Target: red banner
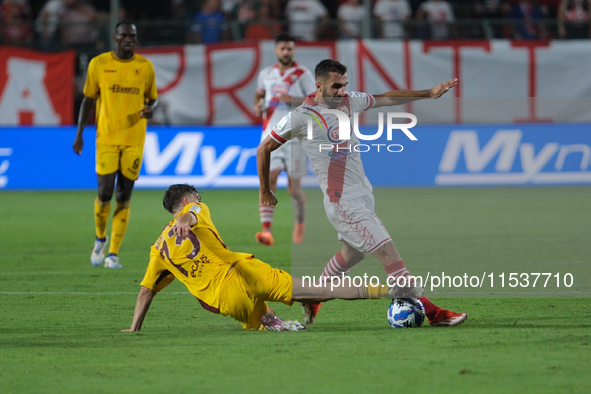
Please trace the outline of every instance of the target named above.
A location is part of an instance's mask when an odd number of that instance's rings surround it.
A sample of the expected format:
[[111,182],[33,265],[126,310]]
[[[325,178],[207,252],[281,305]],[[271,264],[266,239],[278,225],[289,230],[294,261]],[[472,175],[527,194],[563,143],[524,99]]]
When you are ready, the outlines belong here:
[[46,53],[14,47],[0,46],[0,125],[68,125],[73,123],[74,98],[75,52],[70,50],[56,53]]

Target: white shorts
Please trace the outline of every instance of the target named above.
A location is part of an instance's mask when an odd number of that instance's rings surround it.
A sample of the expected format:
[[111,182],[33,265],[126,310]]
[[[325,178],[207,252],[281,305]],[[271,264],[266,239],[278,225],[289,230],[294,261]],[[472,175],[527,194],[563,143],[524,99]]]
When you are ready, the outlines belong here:
[[336,203],[332,203],[328,198],[324,197],[324,203],[325,211],[329,220],[333,226],[338,232],[338,237],[339,241],[344,241],[357,250],[366,253],[372,253],[392,239],[378,217],[375,213],[375,201],[372,193],[370,193],[351,200],[342,200]]
[[275,151],[271,152],[270,171],[280,171],[285,170],[290,178],[295,179],[302,178],[307,172],[307,157],[300,141],[295,139],[285,143]]

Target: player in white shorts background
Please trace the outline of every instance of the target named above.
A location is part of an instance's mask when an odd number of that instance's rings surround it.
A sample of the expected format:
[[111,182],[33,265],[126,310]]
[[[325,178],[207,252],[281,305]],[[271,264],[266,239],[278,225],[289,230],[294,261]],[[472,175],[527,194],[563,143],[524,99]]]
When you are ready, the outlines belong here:
[[[380,95],[345,91],[348,80],[345,66],[334,60],[328,59],[319,63],[315,68],[316,94],[307,97],[304,103],[280,120],[268,137],[258,146],[257,161],[260,183],[260,204],[272,206],[278,203],[269,185],[270,153],[294,138],[301,141],[317,175],[324,198],[325,211],[329,220],[338,233],[343,248],[327,263],[322,275],[328,278],[345,274],[365,257],[366,252],[372,254],[382,263],[391,283],[400,276],[406,277],[410,275],[390,236],[375,213],[372,187],[365,173],[359,152],[346,148],[359,144],[359,138],[351,131],[351,140],[339,140],[339,122],[335,114],[321,113],[322,109],[337,109],[347,114],[352,122],[353,113],[360,113],[370,108],[397,105],[424,98],[438,98],[457,84],[457,78],[441,83],[429,90],[413,91],[406,90],[390,91]],[[421,297],[430,325],[452,326],[463,322],[467,317],[467,313],[456,313],[436,306],[427,297]],[[303,304],[307,324],[313,324],[320,304]],[[317,118],[312,123],[313,139],[307,139],[308,120],[312,118]]]
[[[257,82],[257,87],[254,99],[254,113],[258,116],[263,115],[263,128],[262,141],[270,134],[271,128],[291,110],[291,105],[297,101],[301,103],[305,96],[316,91],[315,81],[310,70],[294,61],[295,42],[293,38],[285,33],[276,37],[274,50],[278,60],[274,65],[267,67],[260,71]],[[300,180],[307,172],[306,166],[307,162],[306,155],[300,143],[296,140],[285,144],[271,154],[270,171],[270,186],[272,191],[276,190],[277,179],[281,171],[286,171],[289,179],[289,190],[296,212],[296,219],[292,239],[295,244],[303,243],[305,226],[304,218],[305,200],[305,195],[302,189]],[[274,210],[274,206],[259,205],[260,219],[262,226],[262,231],[257,233],[255,237],[257,242],[267,245],[273,245],[272,225]]]

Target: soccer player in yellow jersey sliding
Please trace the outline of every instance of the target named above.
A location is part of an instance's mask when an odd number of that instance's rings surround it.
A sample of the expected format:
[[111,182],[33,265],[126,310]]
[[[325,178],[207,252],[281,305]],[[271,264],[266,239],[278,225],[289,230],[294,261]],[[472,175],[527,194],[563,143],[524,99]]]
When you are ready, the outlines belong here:
[[[129,221],[131,196],[134,183],[138,177],[141,166],[147,123],[147,119],[151,118],[157,102],[157,94],[154,67],[150,61],[138,54],[133,53],[137,40],[137,27],[132,23],[124,21],[118,23],[112,37],[116,44],[115,50],[100,55],[92,59],[89,65],[78,122],[78,126],[73,148],[77,154],[81,154],[83,146],[83,131],[89,119],[93,105],[96,99],[96,171],[98,179],[98,195],[94,204],[94,211],[96,240],[91,256],[91,265],[99,267],[104,262],[106,268],[121,268],[118,253]],[[116,204],[113,219],[108,257],[104,257],[107,240],[106,227],[110,211],[110,203],[116,185]]]
[[253,254],[232,252],[224,243],[212,221],[208,206],[202,202],[199,194],[193,186],[178,184],[169,187],[164,196],[163,205],[174,217],[164,228],[160,236],[151,248],[150,261],[141,284],[131,327],[125,331],[139,331],[153,299],[156,294],[172,282],[175,278],[181,281],[207,311],[232,317],[242,323],[243,328],[250,330],[300,331],[307,328],[297,321],[285,321],[278,318],[266,302],[281,302],[291,306],[295,302],[317,302],[337,298],[348,299],[419,297],[423,289],[413,287],[401,288],[389,288],[381,286],[340,286],[333,289],[327,286],[315,287],[308,283],[308,287],[300,278],[293,278],[287,273],[254,258]]

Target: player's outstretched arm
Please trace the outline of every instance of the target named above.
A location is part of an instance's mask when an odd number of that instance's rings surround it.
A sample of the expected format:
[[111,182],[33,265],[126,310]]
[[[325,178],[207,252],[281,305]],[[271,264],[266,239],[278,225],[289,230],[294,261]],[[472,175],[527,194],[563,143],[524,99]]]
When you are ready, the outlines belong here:
[[82,153],[83,143],[83,131],[90,117],[91,112],[94,105],[94,99],[84,95],[80,108],[77,127],[77,131],[73,145],[73,149],[75,153],[79,155]]
[[270,158],[271,152],[282,146],[276,141],[269,136],[257,147],[257,166],[260,184],[259,199],[259,203],[262,205],[273,206],[277,204],[277,200],[270,186]]
[[192,230],[192,226],[193,226],[197,223],[197,219],[195,215],[191,212],[186,212],[178,218],[175,224],[172,229],[173,233],[176,234],[178,239],[182,240],[186,238]]
[[158,100],[149,100],[144,106],[143,110],[141,111],[140,112],[140,117],[148,119],[152,118],[153,114],[153,112],[157,106],[158,104]]
[[406,103],[422,99],[434,99],[438,98],[457,85],[458,79],[454,77],[453,79],[443,82],[428,90],[399,90],[391,91],[378,95],[373,96],[376,100],[374,108],[379,107],[406,104]]
[[150,307],[151,303],[153,299],[157,292],[141,285],[140,291],[138,295],[132,324],[130,329],[121,330],[121,332],[129,332],[140,331],[142,326],[143,321]]

